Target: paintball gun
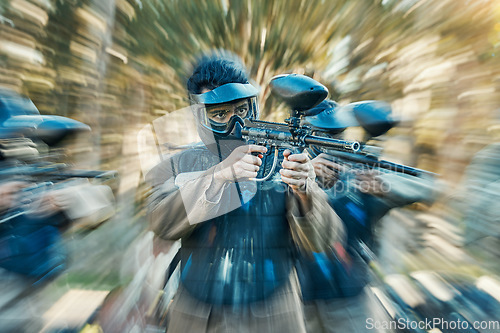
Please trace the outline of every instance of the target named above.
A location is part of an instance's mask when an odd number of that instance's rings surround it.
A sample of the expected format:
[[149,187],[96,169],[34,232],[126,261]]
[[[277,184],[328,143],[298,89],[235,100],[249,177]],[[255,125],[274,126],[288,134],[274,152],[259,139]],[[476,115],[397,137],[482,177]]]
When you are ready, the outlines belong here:
[[[321,110],[313,115],[303,118],[303,124],[312,127],[315,133],[323,133],[337,136],[344,131],[347,127],[358,126],[362,128],[367,135],[365,141],[384,134],[398,123],[392,117],[390,104],[380,101],[362,101],[348,104],[344,106],[335,106],[331,108]],[[352,152],[334,150],[317,146],[312,147],[319,153],[323,152],[336,161],[345,163],[346,161],[351,163],[364,165],[370,168],[378,168],[406,174],[413,176],[434,175],[434,173],[380,159],[379,158],[381,148],[374,146],[364,144],[360,144],[359,150]]]
[[[41,115],[35,105],[29,100],[12,91],[0,89],[0,181],[19,181],[32,184],[21,191],[21,201],[32,201],[44,191],[73,186],[71,180],[77,178],[98,180],[102,182],[117,178],[117,171],[91,170],[76,170],[66,163],[60,163],[57,154],[51,154],[49,148],[56,146],[65,139],[79,133],[90,132],[90,127],[78,121],[66,117],[49,115]],[[5,222],[15,216],[19,215],[19,209],[13,214],[4,214],[0,223]]]
[[348,141],[313,135],[311,127],[301,124],[301,117],[309,115],[308,111],[322,101],[328,94],[328,89],[324,86],[311,78],[303,75],[295,74],[280,75],[273,78],[270,83],[271,92],[281,98],[290,108],[290,117],[285,120],[285,123],[280,123],[250,119],[233,118],[228,126],[227,133],[231,132],[236,122],[239,122],[242,126],[241,134],[248,144],[255,144],[268,146],[270,152],[274,147],[274,158],[273,165],[267,176],[253,180],[258,181],[267,180],[274,172],[277,163],[278,149],[285,148],[302,150],[310,145],[315,145],[332,150],[350,152],[355,152],[359,150],[360,144],[355,141]]

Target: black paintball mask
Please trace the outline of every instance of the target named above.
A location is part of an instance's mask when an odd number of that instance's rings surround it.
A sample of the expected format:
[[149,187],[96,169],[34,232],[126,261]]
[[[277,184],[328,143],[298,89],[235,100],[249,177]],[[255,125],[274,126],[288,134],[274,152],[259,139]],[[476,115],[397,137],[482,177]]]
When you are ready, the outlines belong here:
[[211,152],[218,155],[221,159],[225,159],[235,148],[244,144],[241,133],[244,119],[258,119],[258,113],[257,97],[258,91],[254,86],[248,83],[228,83],[207,92],[200,94],[190,94],[191,107],[197,122],[198,133],[203,142]]
[[[342,133],[352,122],[350,121],[346,122],[346,119],[339,118],[337,114],[339,107],[336,102],[329,100],[325,100],[307,112],[313,115],[302,117],[302,124],[311,128],[313,135],[335,139],[342,139]],[[308,151],[312,159],[322,153],[328,153],[328,149],[315,145],[311,145]]]
[[[345,129],[349,127],[361,127],[367,135],[363,141],[368,141],[370,138],[379,136],[385,133],[398,123],[392,116],[392,111],[391,107],[388,103],[381,101],[368,100],[348,104],[344,106],[340,106],[336,103],[332,101],[327,101],[335,105],[328,107],[321,107],[323,102],[313,109],[318,109],[313,116],[304,117],[302,123],[312,128],[314,134],[320,136],[324,136],[335,139],[341,139]],[[316,146],[312,146],[311,151],[313,158],[322,153],[328,153],[328,149],[323,148]]]

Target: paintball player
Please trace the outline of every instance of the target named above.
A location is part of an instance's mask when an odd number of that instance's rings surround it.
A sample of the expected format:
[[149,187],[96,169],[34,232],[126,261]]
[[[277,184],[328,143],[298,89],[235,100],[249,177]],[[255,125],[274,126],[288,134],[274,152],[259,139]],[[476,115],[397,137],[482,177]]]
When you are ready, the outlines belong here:
[[[334,160],[325,150],[312,146],[307,150],[312,159],[318,182],[328,195],[330,204],[343,221],[347,234],[347,246],[335,245],[331,251],[314,253],[312,257],[307,254],[300,256],[297,267],[304,305],[304,314],[307,332],[313,333],[322,332],[367,332],[366,322],[367,318],[377,316],[373,297],[365,287],[369,282],[369,271],[368,262],[372,257],[371,249],[374,242],[373,232],[378,221],[392,208],[428,199],[432,190],[430,182],[394,172],[384,172],[366,168],[358,170],[350,170],[350,166]],[[314,129],[323,132],[317,134],[338,139],[347,126],[360,126],[349,121],[355,117],[338,117],[338,104],[330,100],[325,100],[315,107],[314,116],[306,117],[302,121]],[[386,114],[381,113],[378,120],[384,127],[389,120]]]
[[37,299],[39,288],[63,271],[66,267],[67,252],[64,246],[58,229],[69,222],[62,212],[64,207],[60,205],[56,195],[48,194],[38,196],[32,204],[35,209],[31,209],[30,214],[12,214],[19,211],[20,201],[26,193],[22,190],[31,185],[25,182],[5,180],[0,186],[0,289],[1,293],[0,302],[0,321],[2,325],[2,332],[20,332],[39,331],[42,327],[42,317],[41,302]]
[[236,117],[254,119],[258,117],[257,89],[249,83],[246,71],[238,58],[226,52],[215,52],[201,57],[187,83],[191,106],[202,142],[168,158],[151,170],[147,176],[153,187],[150,208],[150,218],[154,232],[162,238],[172,240],[181,239],[181,280],[179,288],[169,309],[168,332],[305,332],[300,302],[293,265],[297,246],[306,252],[323,250],[334,241],[339,241],[343,232],[342,224],[328,203],[325,193],[316,184],[313,168],[306,154],[293,154],[288,150],[279,151],[280,171],[269,180],[258,182],[252,179],[267,173],[271,168],[272,157],[264,146],[247,145],[241,140],[239,123],[233,122]]
[[9,90],[0,89],[0,324],[2,332],[39,332],[43,326],[44,301],[39,294],[45,285],[66,269],[68,255],[62,234],[73,222],[89,219],[101,212],[94,205],[88,204],[95,202],[94,198],[99,198],[101,204],[111,203],[105,194],[112,196],[111,189],[106,186],[89,184],[87,179],[74,179],[70,176],[64,176],[62,163],[50,162],[49,146],[57,144],[70,135],[91,130],[88,126],[70,118],[48,115],[41,115],[31,100]]

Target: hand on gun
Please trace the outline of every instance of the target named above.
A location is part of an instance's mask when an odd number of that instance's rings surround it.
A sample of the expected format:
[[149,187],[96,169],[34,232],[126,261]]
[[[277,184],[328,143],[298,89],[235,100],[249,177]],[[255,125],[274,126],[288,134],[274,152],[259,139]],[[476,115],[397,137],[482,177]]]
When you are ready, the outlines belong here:
[[312,160],[316,174],[322,185],[325,189],[332,188],[339,179],[340,175],[349,171],[354,175],[354,179],[352,179],[352,183],[360,192],[373,195],[380,196],[384,195],[387,191],[387,186],[380,176],[381,172],[377,170],[365,168],[362,164],[361,169],[353,168],[349,170],[349,166],[332,161],[332,157],[327,154],[322,153]]
[[0,213],[15,206],[18,201],[19,194],[20,190],[28,185],[28,183],[19,181],[9,181],[0,185]]
[[339,177],[340,173],[345,172],[346,168],[342,165],[333,161],[329,158],[327,154],[321,153],[311,161],[314,167],[314,170],[317,176],[324,188],[330,188],[334,186]]
[[371,169],[367,169],[363,170],[359,170],[355,171],[356,178],[354,180],[354,184],[357,189],[363,193],[364,193],[376,196],[384,196],[387,192],[387,187],[386,185],[380,176],[381,172],[377,170]]
[[56,190],[50,189],[50,186],[42,184],[33,184],[21,181],[10,181],[0,185],[0,211],[4,212],[4,211],[18,208],[24,210],[25,213],[33,214],[39,216],[46,216],[54,214],[64,209],[68,204],[67,200],[69,188],[58,189]]
[[[244,145],[233,150],[233,151],[223,162],[219,163],[215,170],[214,177],[219,180],[224,181],[236,181],[244,179],[256,178],[262,162],[262,154],[266,153],[268,149],[264,146],[256,145]],[[253,155],[258,153],[258,156]]]
[[314,182],[316,176],[313,165],[310,160],[306,153],[296,154],[292,154],[290,150],[286,149],[283,154],[284,156],[284,161],[282,163],[282,167],[283,167],[280,171],[282,181],[289,185],[295,193],[299,194],[301,193],[305,193],[308,178],[309,179]]
[[66,188],[54,189],[50,189],[40,194],[36,204],[34,204],[34,214],[42,216],[48,216],[67,209],[68,207],[72,205],[71,197],[71,193],[74,189],[70,187],[64,187]]

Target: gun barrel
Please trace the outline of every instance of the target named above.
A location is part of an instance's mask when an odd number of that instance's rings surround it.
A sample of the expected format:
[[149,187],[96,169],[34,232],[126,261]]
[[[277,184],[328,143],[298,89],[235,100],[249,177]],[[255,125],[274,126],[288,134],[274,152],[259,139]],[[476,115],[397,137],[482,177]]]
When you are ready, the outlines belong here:
[[6,168],[0,168],[0,177],[4,177],[4,178],[17,176],[32,177],[43,177],[55,179],[82,178],[94,178],[107,180],[117,178],[117,172],[113,170],[81,170],[69,169],[67,165],[62,164],[39,165],[36,164],[32,165],[18,165],[20,166],[13,165]]
[[359,163],[396,172],[406,174],[413,176],[420,176],[424,174],[434,176],[435,174],[431,172],[416,168],[411,167],[404,165],[391,162],[384,160],[379,160],[372,156],[368,156],[360,154],[338,151],[330,151],[328,154],[338,158],[342,159],[356,163]]
[[117,178],[117,171],[112,170],[108,171],[100,170],[77,170],[69,169],[71,170],[63,171],[57,174],[57,176],[64,178],[88,178],[107,179],[105,180],[110,179]]
[[340,140],[323,137],[311,135],[307,135],[304,140],[307,145],[315,145],[337,150],[343,150],[353,152],[359,151],[360,147],[359,142],[355,141],[350,141]]

